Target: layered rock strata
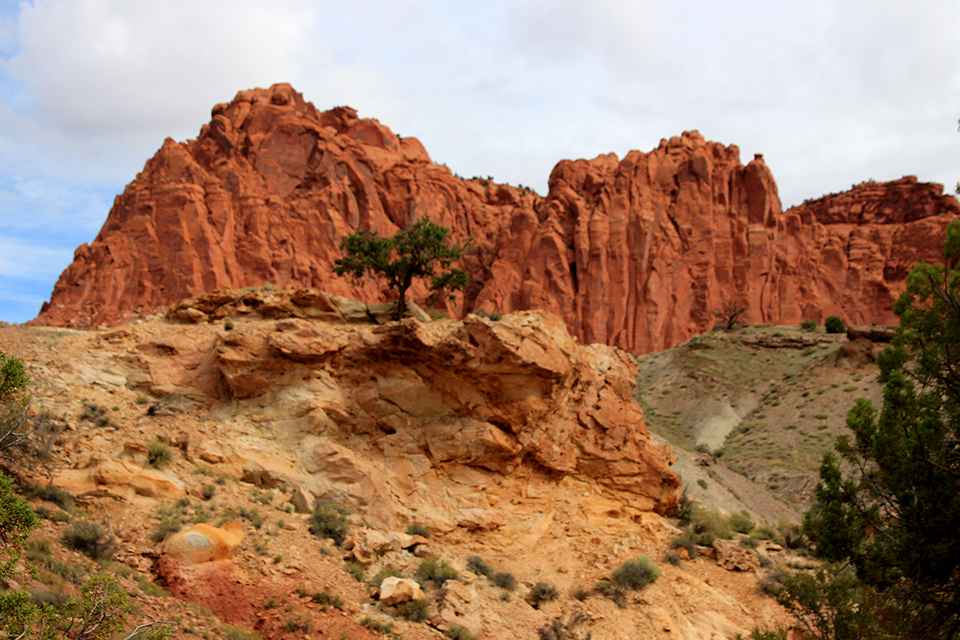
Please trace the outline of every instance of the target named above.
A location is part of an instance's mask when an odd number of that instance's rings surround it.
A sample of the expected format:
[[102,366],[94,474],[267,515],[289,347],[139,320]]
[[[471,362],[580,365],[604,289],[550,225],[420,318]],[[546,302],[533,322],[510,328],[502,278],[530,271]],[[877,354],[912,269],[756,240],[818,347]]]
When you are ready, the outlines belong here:
[[[390,235],[424,215],[451,229],[454,239],[474,238],[475,251],[462,262],[472,279],[467,292],[447,309],[459,317],[470,311],[508,311],[539,308],[558,314],[581,342],[602,342],[640,353],[669,347],[714,325],[714,314],[730,301],[748,306],[747,321],[786,323],[838,314],[849,324],[892,323],[892,302],[902,289],[904,276],[917,260],[939,261],[945,225],[960,216],[960,205],[939,186],[906,178],[887,184],[869,183],[783,212],[772,173],[760,155],[743,167],[737,147],[707,141],[695,131],[665,140],[655,150],[558,163],[551,174],[547,196],[478,178],[464,180],[432,161],[416,138],[401,138],[374,120],[362,119],[345,106],[321,113],[288,85],[239,92],[231,103],[217,105],[196,139],[181,144],[169,139],[116,201],[101,232],[90,245],[81,245],[35,323],[80,327],[114,324],[159,311],[185,297],[224,287],[240,288],[270,284],[286,289],[314,287],[375,303],[389,300],[392,294],[372,279],[357,283],[331,275],[341,238],[359,228]],[[415,287],[413,297],[422,301],[425,289]]]
[[[644,425],[642,409],[631,399],[637,373],[635,359],[619,349],[600,344],[580,345],[567,331],[563,321],[548,312],[518,312],[494,321],[471,314],[464,319],[422,322],[413,317],[380,325],[353,313],[357,303],[316,291],[247,293],[249,308],[241,313],[222,290],[177,306],[179,315],[196,320],[189,307],[212,321],[184,328],[181,338],[142,342],[125,362],[128,384],[159,395],[179,394],[230,402],[234,422],[256,425],[256,433],[298,460],[297,470],[271,463],[265,455],[246,456],[240,442],[203,441],[191,446],[194,455],[212,464],[234,466],[244,481],[289,492],[301,487],[316,496],[362,511],[369,520],[394,527],[414,519],[441,528],[510,528],[520,522],[511,516],[541,501],[547,514],[564,494],[625,519],[650,511],[669,513],[678,505],[680,478],[670,469],[674,454],[654,441]],[[236,310],[215,323],[216,309]],[[318,320],[318,309],[329,315]]]

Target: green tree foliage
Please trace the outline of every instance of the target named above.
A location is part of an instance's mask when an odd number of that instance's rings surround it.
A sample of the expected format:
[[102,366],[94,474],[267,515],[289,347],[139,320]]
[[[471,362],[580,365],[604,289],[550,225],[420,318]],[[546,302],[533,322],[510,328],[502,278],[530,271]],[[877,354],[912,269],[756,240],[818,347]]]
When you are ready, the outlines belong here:
[[831,334],[838,333],[842,333],[846,331],[846,328],[842,320],[839,316],[830,316],[826,318],[824,325],[826,332]]
[[470,240],[462,246],[451,243],[448,238],[449,230],[445,227],[435,224],[425,217],[389,238],[382,238],[376,232],[358,231],[344,238],[339,246],[346,256],[335,261],[334,273],[341,276],[348,275],[358,279],[368,272],[385,279],[390,289],[398,289],[397,319],[401,318],[406,308],[406,293],[415,278],[430,279],[430,289],[435,296],[452,295],[453,291],[462,290],[468,282],[468,276],[464,271],[451,268],[452,263],[458,261],[470,246]]
[[25,398],[24,390],[29,382],[29,377],[26,373],[24,364],[22,360],[8,355],[0,351],[0,403],[23,402]]
[[854,438],[838,437],[836,448],[839,457],[827,454],[822,462],[815,505],[805,518],[805,529],[817,546],[818,554],[831,561],[850,563],[862,584],[882,594],[890,609],[884,612],[883,623],[894,636],[933,639],[960,638],[960,266],[960,222],[952,222],[947,231],[944,266],[919,263],[908,276],[905,290],[893,308],[902,321],[892,344],[879,359],[880,381],[885,385],[883,408],[879,411],[867,400],[859,399],[846,417]]

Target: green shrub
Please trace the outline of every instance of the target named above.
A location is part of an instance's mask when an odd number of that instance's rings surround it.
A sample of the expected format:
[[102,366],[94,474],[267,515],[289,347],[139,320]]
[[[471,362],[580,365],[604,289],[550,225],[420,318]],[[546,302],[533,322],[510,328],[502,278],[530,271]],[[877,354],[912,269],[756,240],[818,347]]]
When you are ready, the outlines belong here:
[[640,590],[657,580],[660,576],[660,570],[652,560],[646,556],[640,555],[634,560],[629,560],[623,563],[612,575],[613,583],[625,589]]
[[353,577],[359,582],[364,582],[365,569],[361,563],[354,561],[347,561],[344,566],[345,571]]
[[623,591],[608,581],[603,580],[596,583],[595,590],[602,595],[613,601],[618,607],[623,608],[626,603]]
[[346,516],[350,513],[342,507],[327,503],[318,503],[310,519],[309,532],[318,537],[330,539],[338,546],[342,545],[349,527]]
[[255,633],[233,625],[220,626],[218,630],[225,640],[261,640],[261,636]]
[[531,589],[526,599],[534,608],[539,609],[541,604],[548,601],[556,600],[559,596],[559,591],[553,586],[545,582],[537,582]]
[[706,490],[708,487],[708,483],[703,479],[698,479],[697,484],[702,488]]
[[209,501],[215,495],[216,489],[215,485],[209,484],[204,484],[202,488],[201,493],[203,499]]
[[154,530],[151,536],[151,540],[156,543],[161,542],[171,535],[180,531],[181,525],[179,519],[163,518]]
[[28,487],[26,492],[29,497],[38,499],[53,503],[65,510],[69,510],[73,508],[74,502],[74,497],[69,491],[51,484],[45,485],[32,485]]
[[489,577],[494,573],[493,569],[488,565],[485,562],[480,556],[475,556],[468,557],[467,564],[468,570],[478,575],[481,575]]
[[430,528],[424,525],[417,523],[412,523],[407,527],[406,532],[409,535],[416,535],[421,536],[425,538],[430,538],[431,534]]
[[816,321],[812,319],[807,318],[802,321],[800,325],[802,331],[807,331],[807,332],[816,330],[818,325]]
[[452,640],[478,640],[465,628],[458,625],[452,625],[451,627],[444,631],[444,635]]
[[511,573],[505,572],[495,572],[490,578],[494,585],[512,592],[517,587],[517,580]]
[[359,624],[371,630],[381,634],[389,634],[393,632],[394,626],[392,622],[381,622],[375,619],[368,617],[364,617]]
[[426,599],[410,600],[402,604],[397,609],[397,615],[407,620],[414,622],[423,622],[427,620],[429,616],[428,611],[429,603]]
[[837,316],[828,316],[825,321],[825,329],[827,333],[836,334],[845,332],[846,328],[842,320]]
[[416,574],[418,580],[422,583],[430,582],[439,587],[448,580],[457,580],[459,577],[456,571],[445,562],[434,557],[430,557],[423,560],[418,567]]
[[671,539],[670,544],[670,549],[677,549],[682,548],[686,550],[690,559],[694,559],[698,556],[697,543],[691,536],[691,534],[682,534]]
[[285,630],[291,633],[309,632],[311,628],[310,622],[308,619],[301,617],[296,618],[290,617],[285,620]]
[[73,523],[64,530],[63,537],[64,543],[69,547],[86,555],[95,560],[109,560],[115,552],[114,538],[95,524],[85,520],[81,520]]
[[755,527],[755,523],[751,520],[746,512],[740,512],[730,515],[730,525],[734,531],[744,534],[749,534]]
[[312,594],[310,597],[312,601],[320,605],[325,611],[327,606],[332,606],[338,609],[342,609],[344,602],[340,596],[333,593],[327,589],[324,589],[323,591]]
[[170,462],[172,455],[172,450],[170,446],[158,440],[152,440],[147,443],[147,459],[149,464],[156,468],[161,468]]

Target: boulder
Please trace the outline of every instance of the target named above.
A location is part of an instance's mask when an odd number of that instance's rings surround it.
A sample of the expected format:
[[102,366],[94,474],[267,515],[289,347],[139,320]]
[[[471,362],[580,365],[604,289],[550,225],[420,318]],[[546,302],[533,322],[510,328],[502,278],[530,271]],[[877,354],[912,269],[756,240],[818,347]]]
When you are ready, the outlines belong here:
[[396,577],[387,577],[381,583],[379,591],[379,600],[387,605],[393,606],[413,600],[422,600],[425,596],[419,584],[413,580]]
[[220,527],[215,527],[202,523],[198,523],[169,537],[164,543],[163,552],[167,556],[188,564],[195,565],[210,562],[228,560],[232,558],[243,537],[243,528],[240,522],[232,520],[225,523]]

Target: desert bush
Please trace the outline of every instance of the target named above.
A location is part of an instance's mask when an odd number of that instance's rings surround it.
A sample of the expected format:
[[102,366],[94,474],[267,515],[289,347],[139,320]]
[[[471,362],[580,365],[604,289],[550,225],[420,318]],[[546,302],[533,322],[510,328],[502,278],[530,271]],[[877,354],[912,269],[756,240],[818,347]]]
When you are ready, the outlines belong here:
[[497,587],[512,591],[517,587],[517,580],[511,573],[505,572],[495,572],[490,578],[491,582]]
[[430,528],[424,525],[417,523],[412,523],[407,527],[406,532],[409,535],[416,535],[421,536],[425,538],[430,538],[431,534]]
[[755,523],[751,520],[746,512],[739,512],[731,515],[729,521],[730,525],[736,533],[749,534],[755,527]]
[[218,630],[225,640],[261,640],[261,635],[233,625],[226,625],[220,627]]
[[429,603],[426,599],[410,600],[402,604],[397,609],[397,615],[407,620],[414,622],[423,622],[427,620],[429,616],[428,609]]
[[347,561],[344,566],[345,571],[353,577],[359,582],[364,582],[365,569],[361,563],[354,561]]
[[311,517],[309,529],[312,534],[318,537],[330,539],[338,546],[342,545],[349,527],[346,518],[349,512],[341,506],[326,503],[318,503]]
[[695,559],[698,555],[697,544],[693,537],[688,533],[673,537],[669,544],[671,549],[677,549],[682,548],[686,550],[690,559]]
[[478,640],[466,628],[458,625],[452,625],[451,627],[444,631],[444,635],[452,640]]
[[831,334],[842,333],[846,331],[846,328],[843,321],[837,316],[830,316],[826,318],[824,325],[826,332]]
[[623,591],[610,582],[605,580],[600,580],[594,587],[597,592],[611,600],[619,607],[623,608],[626,603]]
[[704,508],[698,503],[694,503],[690,517],[690,528],[697,544],[704,546],[710,546],[716,538],[727,539],[731,538],[733,534],[728,517],[720,512]]
[[158,440],[152,440],[147,443],[147,459],[149,464],[156,468],[161,468],[170,462],[172,455],[172,450],[169,445]]
[[488,565],[485,562],[480,556],[474,556],[467,558],[467,566],[468,570],[478,575],[481,575],[489,577],[494,573],[493,569]]
[[418,568],[415,574],[421,583],[431,582],[437,587],[441,586],[448,580],[457,580],[459,577],[456,571],[445,562],[433,557],[423,559]]
[[94,523],[84,520],[79,520],[68,526],[63,533],[63,541],[69,547],[86,555],[95,560],[109,560],[113,556],[115,549],[113,537]]
[[628,560],[612,573],[613,583],[625,589],[640,590],[660,578],[660,570],[652,560],[646,556],[640,555],[634,560]]
[[759,541],[755,538],[748,536],[740,538],[740,545],[742,548],[755,549],[759,547]]
[[171,535],[180,531],[181,525],[179,519],[173,518],[163,518],[155,528],[151,536],[151,540],[156,543],[162,542]]
[[46,501],[55,504],[65,510],[69,510],[73,508],[74,502],[74,497],[69,491],[51,484],[43,485],[34,484],[27,487],[26,493],[29,497]]
[[663,561],[677,567],[681,566],[682,562],[682,558],[680,554],[676,551],[672,550],[664,551],[663,557]]
[[216,489],[215,485],[209,484],[204,484],[201,490],[201,494],[204,500],[209,501],[215,495]]
[[559,596],[559,591],[553,586],[545,582],[537,582],[531,589],[526,599],[534,608],[539,609],[541,604],[548,601],[556,600]]
[[325,611],[327,606],[332,606],[338,609],[342,609],[344,602],[342,598],[338,595],[333,593],[327,589],[322,590],[324,591],[317,592],[310,595],[312,601],[320,605]]
[[565,629],[558,619],[555,619],[548,625],[538,628],[538,634],[539,640],[567,640],[569,637]]
[[361,626],[381,634],[389,634],[393,632],[394,626],[392,622],[381,622],[375,619],[368,617],[364,617],[360,622]]
[[809,332],[816,330],[818,325],[816,320],[811,319],[807,318],[802,321],[800,325],[801,330]]

